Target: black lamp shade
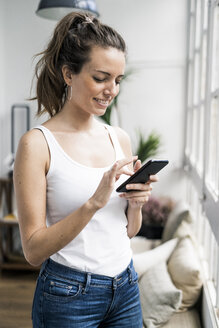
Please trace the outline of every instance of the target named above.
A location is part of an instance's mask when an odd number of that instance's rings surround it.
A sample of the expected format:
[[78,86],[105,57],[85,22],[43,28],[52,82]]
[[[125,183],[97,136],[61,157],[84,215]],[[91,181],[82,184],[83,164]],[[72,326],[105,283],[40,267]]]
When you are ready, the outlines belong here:
[[37,15],[42,17],[54,20],[59,20],[67,14],[74,11],[80,11],[91,12],[94,16],[99,16],[96,5],[95,0],[41,0],[39,4],[38,8],[36,12]]

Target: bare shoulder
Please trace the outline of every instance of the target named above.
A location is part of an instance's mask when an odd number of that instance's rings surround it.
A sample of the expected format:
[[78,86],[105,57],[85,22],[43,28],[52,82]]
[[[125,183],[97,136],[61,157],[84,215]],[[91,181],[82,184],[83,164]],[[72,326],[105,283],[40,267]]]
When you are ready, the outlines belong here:
[[130,142],[130,138],[127,132],[121,128],[117,126],[114,126],[113,128],[116,133],[119,140],[122,146],[123,145],[130,145],[131,141]]
[[43,167],[47,166],[47,164],[49,157],[48,147],[45,139],[42,133],[39,129],[32,129],[24,134],[21,138],[19,142],[18,148],[15,161],[15,164],[21,160],[24,161],[33,161],[37,164],[42,163]]
[[46,145],[47,145],[46,141],[42,133],[39,129],[32,129],[24,134],[21,138],[19,143],[19,147],[21,146],[23,149],[31,151],[31,150],[35,151],[40,150],[42,151],[43,149],[41,148],[45,148],[46,150]]
[[123,151],[126,156],[128,156],[132,155],[131,145],[131,141],[129,136],[128,133],[121,128],[116,126],[117,127],[113,127],[115,131],[121,146]]

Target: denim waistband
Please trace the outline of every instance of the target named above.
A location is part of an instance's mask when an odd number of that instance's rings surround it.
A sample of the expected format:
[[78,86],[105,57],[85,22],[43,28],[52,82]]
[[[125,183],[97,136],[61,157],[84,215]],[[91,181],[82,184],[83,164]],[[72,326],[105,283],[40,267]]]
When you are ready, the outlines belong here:
[[105,275],[95,274],[88,272],[80,271],[64,265],[60,264],[56,262],[51,259],[47,259],[43,264],[41,268],[40,273],[41,275],[44,271],[48,274],[67,280],[71,282],[76,281],[85,285],[102,285],[106,287],[108,286],[110,287],[117,288],[126,281],[129,280],[129,283],[135,283],[137,278],[138,278],[133,266],[133,259],[124,271],[114,277],[110,277]]

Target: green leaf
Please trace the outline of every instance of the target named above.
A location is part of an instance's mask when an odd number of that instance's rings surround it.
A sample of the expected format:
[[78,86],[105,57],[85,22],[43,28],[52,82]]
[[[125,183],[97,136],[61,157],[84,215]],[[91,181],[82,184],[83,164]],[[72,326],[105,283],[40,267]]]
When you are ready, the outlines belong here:
[[111,116],[112,110],[111,112],[112,107],[112,103],[106,110],[105,114],[99,117],[106,123],[106,124],[111,125]]
[[157,155],[158,152],[161,145],[160,136],[154,132],[152,132],[145,140],[145,138],[142,132],[139,129],[138,134],[138,145],[137,149],[136,154],[141,161],[141,162],[145,162],[148,159],[153,157]]

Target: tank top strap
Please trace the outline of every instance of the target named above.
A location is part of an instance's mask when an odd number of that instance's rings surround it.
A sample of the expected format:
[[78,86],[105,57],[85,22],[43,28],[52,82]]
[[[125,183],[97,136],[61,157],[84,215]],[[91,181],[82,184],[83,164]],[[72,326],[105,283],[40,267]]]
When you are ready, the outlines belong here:
[[107,124],[104,124],[105,127],[108,131],[112,141],[115,151],[116,155],[116,159],[121,159],[125,157],[124,153],[122,149],[116,133],[113,127]]
[[47,175],[48,177],[51,173],[55,165],[55,161],[58,160],[59,162],[60,155],[59,157],[59,152],[57,152],[58,149],[56,140],[52,133],[45,127],[41,125],[39,125],[34,127],[31,129],[36,129],[41,130],[45,139],[49,150],[50,156],[50,162],[49,169]]
[[45,127],[41,125],[39,125],[34,127],[33,128],[33,129],[37,129],[41,130],[45,138],[45,139],[47,142],[50,152],[51,152],[52,148],[56,145],[56,141],[55,138],[51,132]]

